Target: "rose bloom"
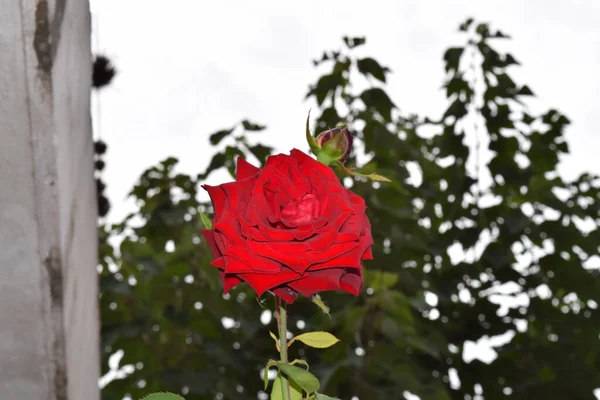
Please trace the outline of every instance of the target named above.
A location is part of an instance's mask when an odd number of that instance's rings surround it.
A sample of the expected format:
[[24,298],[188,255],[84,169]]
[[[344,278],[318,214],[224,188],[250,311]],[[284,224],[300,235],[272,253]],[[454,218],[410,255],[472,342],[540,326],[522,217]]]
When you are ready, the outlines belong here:
[[268,157],[265,167],[260,169],[248,163],[241,157],[237,159],[236,181],[216,186],[203,185],[211,197],[214,210],[213,229],[202,231],[215,257],[211,264],[220,270],[225,292],[245,281],[260,295],[269,290],[290,304],[300,294],[309,297],[321,291],[338,290],[358,295],[363,286],[362,260],[372,259],[371,247],[373,243],[364,200],[343,186],[332,169],[294,148],[289,155],[281,154]]

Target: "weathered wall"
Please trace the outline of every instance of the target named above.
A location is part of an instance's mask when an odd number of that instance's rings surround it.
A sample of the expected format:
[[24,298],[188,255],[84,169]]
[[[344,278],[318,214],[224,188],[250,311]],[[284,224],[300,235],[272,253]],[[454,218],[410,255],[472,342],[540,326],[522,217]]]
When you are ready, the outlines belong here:
[[92,156],[93,152],[89,106],[91,71],[89,4],[84,0],[11,0],[0,2],[0,399],[55,400],[94,400],[99,398],[97,385],[99,361],[96,260],[96,206]]

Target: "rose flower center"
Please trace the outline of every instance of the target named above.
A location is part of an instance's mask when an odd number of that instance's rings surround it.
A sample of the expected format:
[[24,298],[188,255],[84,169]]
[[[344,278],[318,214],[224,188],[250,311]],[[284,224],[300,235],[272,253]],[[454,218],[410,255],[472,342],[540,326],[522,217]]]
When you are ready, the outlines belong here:
[[300,201],[292,200],[281,208],[281,216],[291,222],[297,224],[309,222],[315,219],[319,216],[320,209],[320,204],[315,194],[310,193],[304,195]]

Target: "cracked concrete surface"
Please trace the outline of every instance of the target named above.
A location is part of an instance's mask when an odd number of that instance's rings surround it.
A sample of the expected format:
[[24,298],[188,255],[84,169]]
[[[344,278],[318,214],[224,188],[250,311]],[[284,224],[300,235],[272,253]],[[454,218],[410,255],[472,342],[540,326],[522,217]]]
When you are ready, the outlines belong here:
[[0,3],[0,334],[0,397],[4,399],[59,400],[98,399],[99,354],[96,263],[97,254],[95,186],[93,176],[93,153],[89,99],[91,79],[90,18],[88,2],[75,0],[15,0]]

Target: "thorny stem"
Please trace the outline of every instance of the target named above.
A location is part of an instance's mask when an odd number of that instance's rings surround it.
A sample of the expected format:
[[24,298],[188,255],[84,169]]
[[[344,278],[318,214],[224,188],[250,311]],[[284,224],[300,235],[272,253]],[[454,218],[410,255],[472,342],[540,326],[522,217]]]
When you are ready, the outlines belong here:
[[[287,313],[284,305],[282,305],[280,297],[276,296],[276,313],[280,345],[280,361],[286,364],[288,363],[287,350]],[[286,376],[280,372],[280,378],[283,400],[291,400],[291,396],[289,382]]]

